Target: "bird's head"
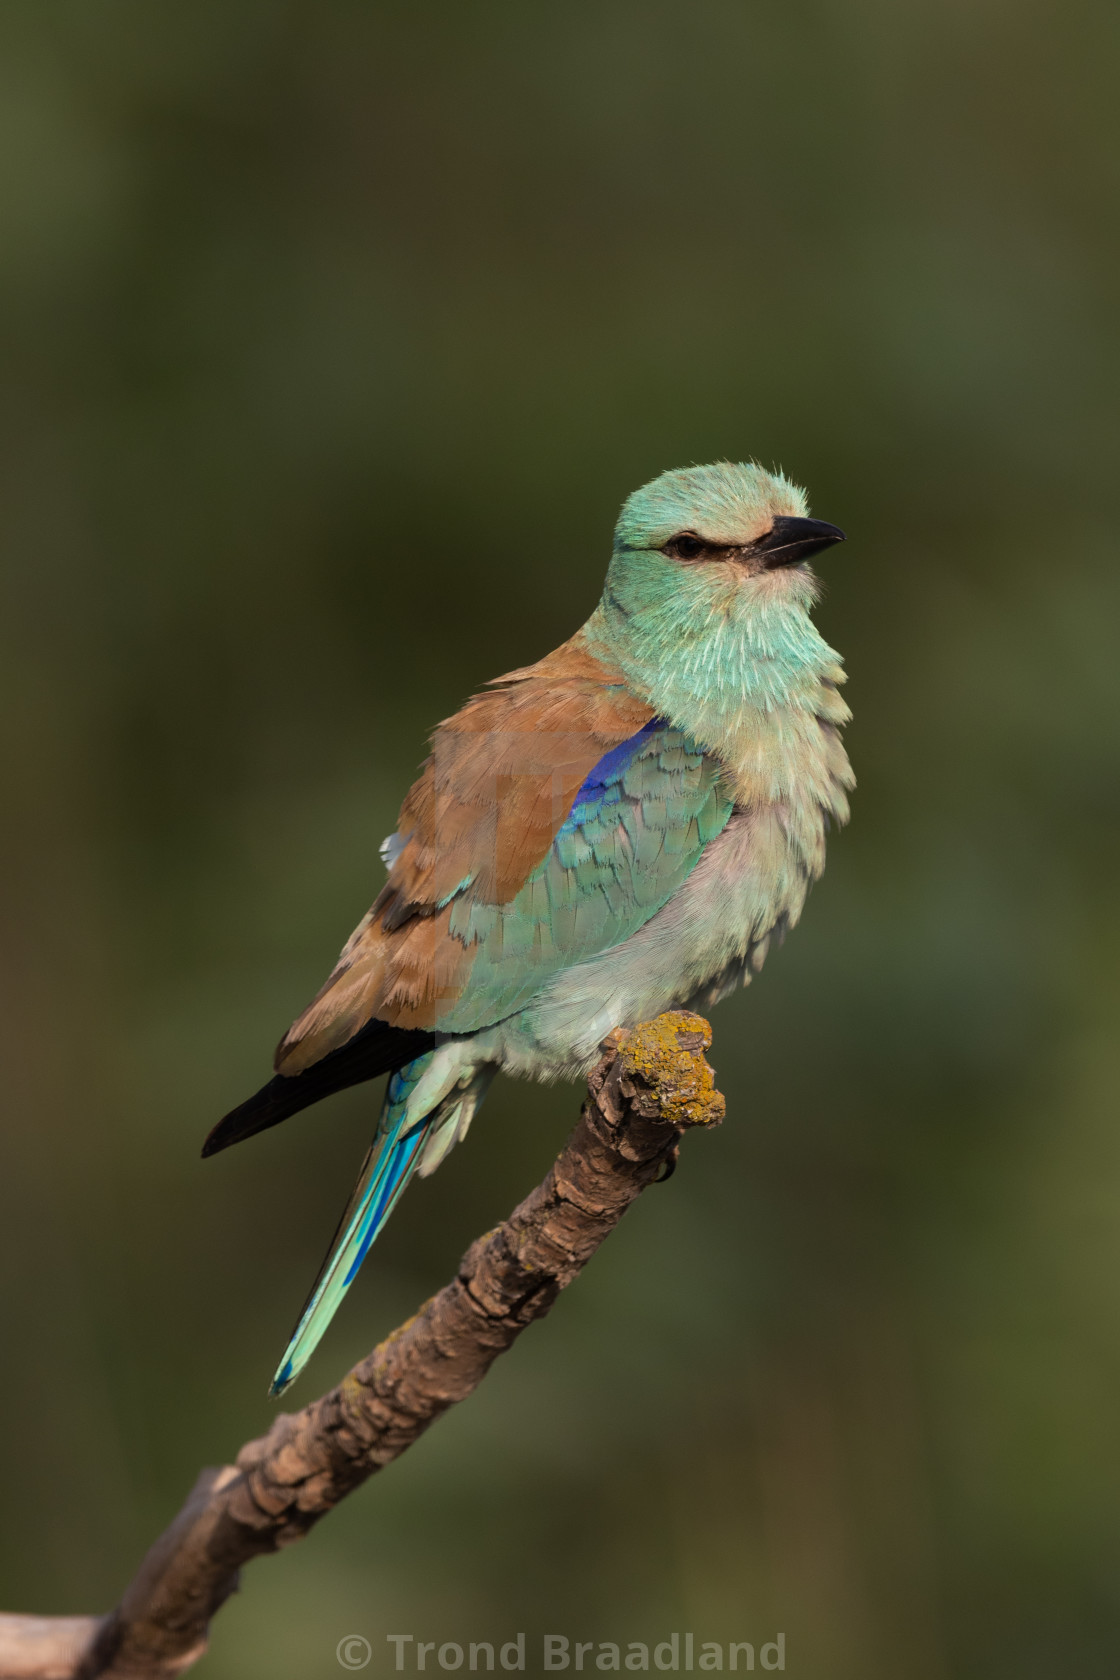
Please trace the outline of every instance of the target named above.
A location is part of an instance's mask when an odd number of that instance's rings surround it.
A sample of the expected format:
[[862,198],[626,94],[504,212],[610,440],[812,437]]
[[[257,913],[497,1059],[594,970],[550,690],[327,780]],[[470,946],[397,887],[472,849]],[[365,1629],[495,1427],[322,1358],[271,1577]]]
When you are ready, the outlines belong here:
[[804,493],[782,475],[751,464],[721,463],[669,471],[631,495],[622,507],[603,596],[583,635],[666,715],[688,717],[700,703],[736,706],[753,695],[764,706],[812,686],[826,672],[837,682],[838,659],[813,626],[809,612],[820,590],[808,559],[845,538],[836,526],[808,517]]
[[660,596],[666,587],[705,598],[713,605],[734,595],[740,608],[744,594],[763,606],[766,602],[794,598],[808,604],[815,598],[815,579],[807,563],[810,557],[845,539],[839,527],[808,517],[804,493],[783,476],[749,463],[718,463],[666,472],[630,496],[624,504],[616,529],[610,581],[630,594]]

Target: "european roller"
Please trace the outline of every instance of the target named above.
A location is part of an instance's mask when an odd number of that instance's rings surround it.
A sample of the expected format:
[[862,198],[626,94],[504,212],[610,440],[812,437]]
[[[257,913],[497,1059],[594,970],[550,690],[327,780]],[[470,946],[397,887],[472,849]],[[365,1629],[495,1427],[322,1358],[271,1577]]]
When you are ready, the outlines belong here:
[[772,943],[799,919],[810,884],[822,873],[828,825],[846,821],[853,778],[839,733],[850,714],[839,692],[845,673],[809,616],[820,590],[808,560],[845,536],[836,526],[808,517],[805,494],[783,476],[751,464],[722,463],[667,472],[630,496],[621,509],[602,597],[586,624],[552,654],[497,679],[436,729],[428,756],[381,851],[388,877],[321,990],[278,1045],[274,1078],[213,1128],[204,1156],[270,1127],[338,1090],[389,1073],[376,1133],[329,1252],[271,1386],[279,1395],[303,1368],[413,1173],[430,1174],[466,1133],[497,1069],[544,1080],[586,1076],[606,1035],[680,1006],[704,1012],[759,971]]

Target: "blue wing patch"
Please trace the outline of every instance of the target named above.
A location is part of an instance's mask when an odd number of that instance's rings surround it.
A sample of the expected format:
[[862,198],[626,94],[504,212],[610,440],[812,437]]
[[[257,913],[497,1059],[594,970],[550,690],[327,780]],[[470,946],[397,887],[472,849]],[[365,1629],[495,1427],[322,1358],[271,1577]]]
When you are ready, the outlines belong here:
[[603,756],[584,780],[546,856],[511,902],[500,907],[477,902],[467,890],[453,901],[450,933],[477,953],[461,997],[450,1002],[438,1025],[441,1032],[460,1033],[479,1030],[522,1008],[553,974],[625,941],[662,907],[687,877],[707,844],[719,834],[732,814],[733,800],[718,761],[663,719],[654,719],[629,739]]

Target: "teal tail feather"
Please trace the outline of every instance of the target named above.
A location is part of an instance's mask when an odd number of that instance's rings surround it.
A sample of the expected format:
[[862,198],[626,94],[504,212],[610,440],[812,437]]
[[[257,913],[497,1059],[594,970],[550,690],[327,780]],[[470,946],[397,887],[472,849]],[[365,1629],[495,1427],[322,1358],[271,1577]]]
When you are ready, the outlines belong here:
[[425,1054],[391,1076],[379,1127],[335,1236],[306,1305],[271,1384],[270,1397],[280,1396],[302,1371],[332,1319],[366,1255],[414,1173],[439,1111],[408,1128],[407,1100],[431,1057]]

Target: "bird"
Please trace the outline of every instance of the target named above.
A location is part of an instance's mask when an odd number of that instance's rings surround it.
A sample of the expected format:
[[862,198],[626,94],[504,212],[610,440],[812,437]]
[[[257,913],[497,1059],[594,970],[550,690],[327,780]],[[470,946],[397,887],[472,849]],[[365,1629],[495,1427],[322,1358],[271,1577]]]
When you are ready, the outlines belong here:
[[430,751],[381,850],[388,876],[321,989],[278,1044],[274,1078],[215,1125],[202,1148],[209,1157],[344,1088],[389,1074],[376,1131],[348,1204],[269,1390],[282,1395],[306,1364],[412,1175],[429,1175],[465,1135],[496,1071],[545,1080],[585,1077],[609,1034],[682,1006],[705,1012],[758,973],[769,950],[799,918],[810,886],[823,872],[827,831],[847,821],[854,778],[840,735],[851,714],[839,691],[846,673],[810,616],[821,589],[809,560],[846,539],[840,527],[809,516],[806,496],[781,470],[726,460],[664,472],[623,501],[600,602],[579,630],[551,654],[494,680],[433,731]]

